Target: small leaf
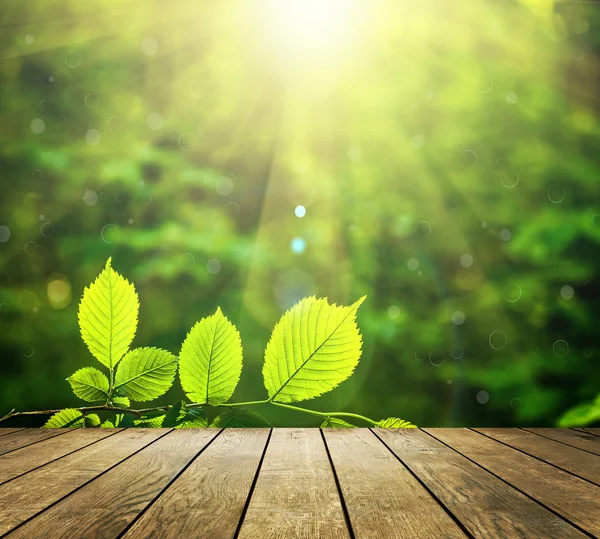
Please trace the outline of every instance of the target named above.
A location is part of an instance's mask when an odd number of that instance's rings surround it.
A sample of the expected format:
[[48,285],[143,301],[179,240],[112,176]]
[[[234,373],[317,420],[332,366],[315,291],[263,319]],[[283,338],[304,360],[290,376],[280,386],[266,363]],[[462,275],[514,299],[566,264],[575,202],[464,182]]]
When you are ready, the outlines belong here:
[[[64,409],[51,416],[48,421],[44,424],[44,428],[82,428],[84,425],[84,417],[82,413],[75,409]],[[100,418],[95,414],[87,414],[85,417],[85,427],[96,427],[100,425]]]
[[122,413],[117,415],[116,413],[114,423],[115,427],[124,428],[134,427],[133,416],[129,414]]
[[227,411],[217,416],[210,425],[210,427],[219,428],[269,428],[273,426],[264,418],[255,412],[235,407],[235,408],[232,407]]
[[208,426],[208,422],[205,412],[200,408],[194,408],[188,409],[184,402],[178,402],[169,409],[165,415],[162,425],[163,427],[186,428],[205,428]]
[[109,257],[105,268],[91,285],[85,288],[79,307],[78,316],[81,335],[88,348],[94,357],[109,369],[113,369],[127,351],[134,337],[136,331],[139,306],[138,298],[133,285],[111,268],[111,261]]
[[355,320],[357,310],[363,301],[364,297],[349,307],[330,305],[327,300],[310,297],[302,300],[285,313],[275,327],[266,349],[263,370],[265,386],[272,401],[286,403],[315,398],[335,388],[352,374],[360,359],[362,347],[362,339]]
[[126,397],[116,396],[112,398],[112,402],[113,406],[126,408],[130,407],[131,403],[130,404],[130,399]]
[[115,428],[115,424],[110,420],[109,421],[108,419],[101,423],[100,427],[103,428]]
[[75,395],[83,400],[90,402],[97,402],[107,399],[109,388],[109,382],[107,378],[102,372],[95,368],[91,367],[87,367],[78,370],[67,379],[69,382]]
[[131,351],[122,359],[117,368],[115,376],[115,389],[119,395],[127,397],[134,401],[142,402],[152,400],[164,394],[172,385],[177,366],[177,359],[174,355],[167,351],[155,348],[139,348]]
[[236,328],[223,314],[219,307],[214,315],[202,319],[194,325],[188,334],[182,346],[179,357],[179,374],[182,387],[189,399],[195,402],[217,405],[225,402],[231,398],[240,378],[242,367],[242,347],[239,333]]
[[164,421],[165,417],[165,412],[155,412],[142,417],[143,418],[138,419],[133,419],[132,424],[133,427],[144,428],[156,428],[161,427]]
[[394,417],[389,417],[391,418],[384,419],[378,422],[377,426],[380,428],[418,428],[410,422]]
[[86,414],[85,419],[85,427],[92,428],[96,428],[100,426],[101,422],[99,416],[96,414]]
[[320,428],[356,428],[356,426],[349,423],[340,419],[329,417],[327,417],[324,422],[320,426]]

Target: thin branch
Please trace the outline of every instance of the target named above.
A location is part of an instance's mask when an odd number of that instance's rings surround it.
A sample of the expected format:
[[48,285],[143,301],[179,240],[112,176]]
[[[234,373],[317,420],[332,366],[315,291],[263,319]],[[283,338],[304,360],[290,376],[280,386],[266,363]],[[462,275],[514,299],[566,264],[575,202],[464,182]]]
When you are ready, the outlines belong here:
[[[248,406],[252,405],[269,403],[273,405],[323,417],[347,417],[361,420],[376,426],[376,422],[364,416],[356,414],[343,412],[320,412],[308,409],[298,407],[287,404],[274,402],[270,399],[237,403],[226,403],[215,405],[204,403],[190,403],[186,404],[186,408],[198,408],[207,406],[218,407]],[[73,408],[85,416],[86,413],[96,411],[102,411],[135,415],[139,418],[146,414],[161,411],[165,412],[172,408],[172,405],[159,406],[141,409],[135,409],[109,406],[111,405],[99,405]],[[52,415],[61,411],[63,409],[57,409],[34,411],[16,411],[14,409],[0,419],[0,423],[14,417],[41,415]]]
[[366,422],[377,427],[378,423],[364,416],[358,414],[342,412],[320,412],[312,410],[281,403],[271,401],[271,404],[282,407],[306,413],[323,417],[347,417],[361,420]]
[[[136,415],[140,417],[144,411],[117,407],[113,407],[106,405],[100,405],[96,406],[80,407],[74,409],[80,412],[84,415],[88,412],[99,411],[109,411],[119,413],[127,413]],[[63,410],[61,409],[57,409],[34,411],[15,411],[14,409],[0,419],[0,423],[1,423],[13,417],[40,415],[52,415]]]

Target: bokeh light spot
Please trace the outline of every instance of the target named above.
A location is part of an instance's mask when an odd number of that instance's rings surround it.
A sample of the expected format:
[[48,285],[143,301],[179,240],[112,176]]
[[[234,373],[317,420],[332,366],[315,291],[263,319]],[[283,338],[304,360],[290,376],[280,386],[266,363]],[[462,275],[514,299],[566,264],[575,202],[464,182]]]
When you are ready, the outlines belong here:
[[88,129],[85,135],[85,139],[88,145],[96,145],[100,142],[101,138],[101,135],[99,130],[95,129]]
[[429,360],[432,365],[436,367],[440,366],[444,363],[445,359],[445,354],[440,350],[433,350],[430,354],[429,356]]
[[572,299],[574,296],[575,291],[573,287],[569,285],[564,285],[561,289],[560,293],[562,298],[568,300]]
[[486,404],[489,400],[489,394],[486,390],[481,390],[477,393],[476,398],[477,402],[481,404]]
[[569,352],[569,347],[568,343],[564,340],[560,339],[560,340],[555,341],[553,345],[553,352],[556,356],[561,357],[565,357]]
[[463,254],[461,257],[460,261],[461,265],[465,268],[469,268],[473,265],[474,259],[472,255],[468,254]]
[[156,55],[159,49],[159,45],[158,40],[154,37],[150,36],[143,39],[140,46],[143,53],[148,56],[152,56]]
[[71,300],[71,286],[67,278],[63,275],[53,275],[47,286],[47,296],[51,306],[55,309],[61,309],[67,306]]
[[291,250],[296,254],[301,254],[305,252],[306,248],[306,242],[304,238],[297,236],[291,240],[290,245]]
[[102,228],[101,233],[101,237],[104,242],[108,244],[112,244],[118,241],[120,237],[120,230],[118,226],[114,224],[107,224]]
[[9,227],[5,225],[0,225],[0,243],[4,243],[6,242],[10,239],[11,235],[11,231]]
[[388,309],[388,314],[389,318],[394,319],[398,318],[401,312],[399,306],[395,305],[391,305]]
[[455,311],[451,316],[452,323],[458,326],[464,324],[466,317],[463,311]]
[[489,339],[489,343],[492,348],[496,350],[501,350],[506,347],[508,340],[506,335],[503,331],[499,330],[495,330],[490,334]]
[[505,285],[503,289],[503,296],[505,300],[511,303],[517,302],[521,298],[522,290],[518,283],[510,282]]
[[43,119],[39,118],[36,118],[31,121],[30,126],[32,132],[36,134],[40,134],[44,132],[45,128],[45,123]]
[[221,268],[221,261],[215,258],[212,258],[207,261],[206,266],[208,273],[213,274],[217,274],[220,272]]

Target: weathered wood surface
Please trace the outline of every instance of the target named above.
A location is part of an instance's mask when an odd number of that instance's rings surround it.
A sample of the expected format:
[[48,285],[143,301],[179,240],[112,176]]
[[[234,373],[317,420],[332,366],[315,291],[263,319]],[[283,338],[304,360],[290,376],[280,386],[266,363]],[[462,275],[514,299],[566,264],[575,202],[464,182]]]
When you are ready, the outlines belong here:
[[95,538],[196,537],[211,538],[349,538],[550,537],[571,538],[600,536],[600,438],[594,429],[530,429],[225,429],[77,429],[70,430],[0,429],[0,535],[8,537]]

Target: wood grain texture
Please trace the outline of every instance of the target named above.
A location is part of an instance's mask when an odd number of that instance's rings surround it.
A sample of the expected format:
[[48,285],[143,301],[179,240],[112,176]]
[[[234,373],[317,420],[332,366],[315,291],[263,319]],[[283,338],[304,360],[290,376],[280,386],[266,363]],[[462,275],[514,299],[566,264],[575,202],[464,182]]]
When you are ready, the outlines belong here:
[[66,434],[71,429],[25,429],[16,431],[0,437],[0,456],[20,448],[25,447],[49,438]]
[[23,429],[0,435],[0,443],[6,439],[8,452],[0,457],[0,533],[23,538],[195,538],[343,538],[500,537],[555,538],[600,537],[600,487],[575,475],[573,470],[588,473],[596,467],[600,437],[586,429],[439,429],[409,430],[381,429],[225,429],[124,429],[116,432],[102,429]]
[[320,431],[316,429],[275,429],[272,434],[255,488],[239,534],[240,539],[251,539],[265,537],[286,539],[290,538],[305,539],[321,538],[326,539],[350,538],[335,480]]
[[419,429],[375,429],[373,430],[403,462],[435,495],[475,537],[530,538],[546,539],[550,537],[581,538],[586,536],[560,518],[467,459]]
[[224,431],[185,471],[133,525],[124,536],[126,539],[155,537],[176,539],[185,538],[219,539],[233,537],[243,511],[269,435],[269,429],[230,429]]
[[87,429],[72,429],[62,436],[51,438],[11,452],[0,457],[0,484],[68,454],[114,434],[117,429]]
[[14,432],[16,432],[20,430],[24,430],[24,428],[0,428],[0,436],[7,435],[5,434],[10,434]]
[[594,535],[600,534],[600,488],[559,469],[497,442],[478,433],[467,429],[436,428],[424,430],[528,495],[556,512],[566,519]]
[[[40,512],[121,461],[164,435],[166,431],[162,429],[131,429],[117,434],[86,447],[59,460],[50,463],[0,486],[0,535],[12,529]],[[38,533],[30,537],[41,537]]]
[[[166,434],[83,487],[62,500],[16,530],[7,537],[13,538],[50,537],[54,539],[73,537],[73,531],[77,530],[77,538],[115,539],[134,519],[220,431],[216,429],[181,429]],[[118,440],[118,435],[105,441]]]
[[600,438],[587,433],[569,429],[547,428],[525,428],[525,430],[563,443],[595,454],[600,456]]
[[593,435],[596,436],[600,437],[600,428],[579,428],[581,429],[576,429]]
[[413,539],[424,538],[449,538],[466,537],[460,528],[428,492],[396,458],[372,432],[366,429],[323,429],[325,438],[338,478],[353,530],[358,538],[394,539],[399,538]]
[[600,486],[600,460],[597,456],[523,430],[506,428],[500,429],[494,429],[485,428],[475,430],[522,451],[590,481]]

